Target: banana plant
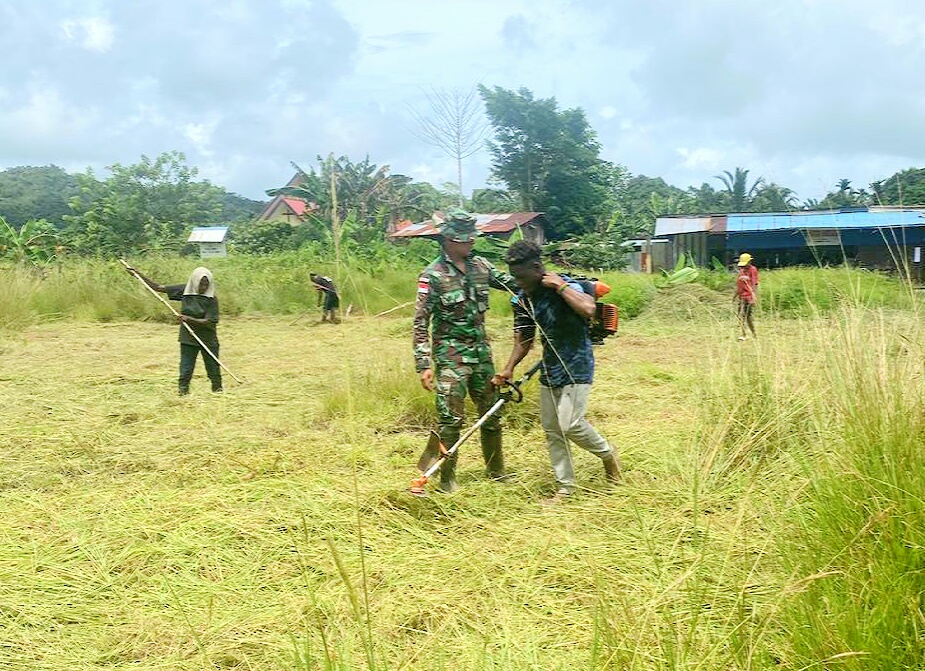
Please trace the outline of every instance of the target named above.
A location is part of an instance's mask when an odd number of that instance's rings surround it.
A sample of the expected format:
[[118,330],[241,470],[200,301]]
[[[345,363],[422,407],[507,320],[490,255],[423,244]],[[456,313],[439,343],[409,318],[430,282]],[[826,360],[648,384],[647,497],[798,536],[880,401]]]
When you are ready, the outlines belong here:
[[672,272],[663,269],[663,275],[655,280],[655,285],[659,288],[669,288],[696,281],[699,275],[699,271],[693,262],[693,257],[682,253],[679,257]]
[[19,263],[37,266],[43,266],[54,260],[58,246],[58,238],[52,225],[43,220],[31,220],[24,223],[18,230],[6,222],[7,221],[0,216],[0,257]]

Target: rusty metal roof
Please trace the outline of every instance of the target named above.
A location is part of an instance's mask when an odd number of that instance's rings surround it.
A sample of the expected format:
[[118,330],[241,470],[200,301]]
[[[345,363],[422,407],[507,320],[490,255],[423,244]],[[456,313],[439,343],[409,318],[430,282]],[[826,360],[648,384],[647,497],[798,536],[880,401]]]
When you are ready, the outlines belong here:
[[[499,213],[475,214],[476,220],[476,228],[482,235],[510,233],[519,226],[525,226],[534,222],[542,217],[544,213],[536,212],[517,212],[515,213]],[[434,237],[439,235],[436,226],[443,221],[443,213],[438,211],[432,218],[421,222],[409,224],[396,230],[390,237],[400,238],[405,237]]]
[[284,197],[283,202],[298,216],[302,216],[307,208],[307,203],[302,199],[290,197]]

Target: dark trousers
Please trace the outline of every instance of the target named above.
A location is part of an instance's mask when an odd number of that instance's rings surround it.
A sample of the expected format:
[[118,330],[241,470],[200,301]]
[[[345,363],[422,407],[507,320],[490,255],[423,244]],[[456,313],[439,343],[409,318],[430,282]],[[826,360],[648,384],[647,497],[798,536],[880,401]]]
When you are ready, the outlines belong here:
[[[222,384],[221,369],[217,361],[197,344],[180,343],[179,394],[184,395],[189,392],[189,387],[195,367],[197,356],[202,349],[202,356],[207,373],[212,385],[212,392],[222,391]],[[219,342],[207,343],[210,350],[218,357],[219,353]]]

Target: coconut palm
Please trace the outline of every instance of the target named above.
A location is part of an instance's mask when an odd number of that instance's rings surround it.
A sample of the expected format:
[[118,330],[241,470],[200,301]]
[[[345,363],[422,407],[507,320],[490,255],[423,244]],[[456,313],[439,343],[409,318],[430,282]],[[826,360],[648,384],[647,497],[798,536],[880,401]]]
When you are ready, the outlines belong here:
[[759,177],[749,187],[748,182],[749,170],[736,167],[734,173],[724,170],[722,175],[714,176],[724,184],[727,204],[731,212],[745,212],[749,211],[756,194],[763,182],[763,178]]
[[281,195],[298,198],[317,207],[306,214],[329,232],[334,245],[336,258],[340,259],[341,243],[348,231],[358,229],[381,228],[383,232],[391,224],[410,213],[420,214],[421,207],[417,203],[424,197],[421,193],[410,188],[411,179],[403,175],[391,175],[389,165],[379,166],[371,162],[368,156],[362,161],[352,162],[345,155],[336,159],[332,153],[325,160],[318,156],[319,168],[306,171],[296,164],[292,164],[300,178],[299,184],[268,190],[267,194],[271,196]]
[[763,184],[752,201],[754,211],[769,212],[789,212],[799,207],[799,203],[795,193],[792,189],[773,183]]

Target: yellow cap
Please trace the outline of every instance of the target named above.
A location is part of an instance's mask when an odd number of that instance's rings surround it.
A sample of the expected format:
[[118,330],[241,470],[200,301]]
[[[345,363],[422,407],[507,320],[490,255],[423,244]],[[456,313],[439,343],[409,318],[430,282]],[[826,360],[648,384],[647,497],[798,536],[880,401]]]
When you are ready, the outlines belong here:
[[746,266],[752,260],[752,256],[748,253],[744,253],[740,255],[737,266],[741,267]]

